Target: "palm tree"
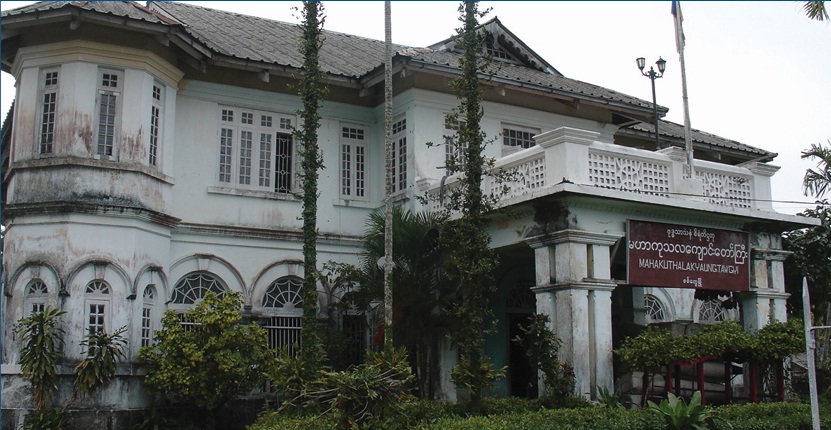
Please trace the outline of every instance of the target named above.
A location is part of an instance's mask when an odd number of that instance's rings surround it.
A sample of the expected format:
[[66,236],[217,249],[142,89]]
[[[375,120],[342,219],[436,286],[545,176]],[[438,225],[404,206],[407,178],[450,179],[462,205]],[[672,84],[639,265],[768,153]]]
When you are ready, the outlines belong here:
[[[819,198],[831,190],[831,146],[825,147],[818,143],[812,144],[809,149],[802,152],[801,159],[818,158],[818,170],[810,169],[807,170],[804,178],[803,185],[806,197],[809,193]],[[828,143],[831,145],[831,139]]]
[[[392,278],[393,294],[392,329],[385,336],[393,335],[396,346],[406,346],[411,364],[418,379],[420,397],[433,398],[437,389],[440,342],[451,329],[452,320],[446,310],[452,297],[452,289],[444,279],[442,268],[444,254],[439,244],[439,231],[443,219],[435,213],[423,212],[414,214],[395,205],[392,213],[394,245],[392,256],[394,269]],[[368,304],[384,297],[384,267],[379,264],[379,258],[389,255],[385,250],[385,213],[380,208],[370,214],[362,246],[361,289],[355,297],[358,308],[366,309]]]
[[829,16],[826,9],[823,1],[806,1],[802,8],[806,15],[811,19],[819,21],[829,20]]

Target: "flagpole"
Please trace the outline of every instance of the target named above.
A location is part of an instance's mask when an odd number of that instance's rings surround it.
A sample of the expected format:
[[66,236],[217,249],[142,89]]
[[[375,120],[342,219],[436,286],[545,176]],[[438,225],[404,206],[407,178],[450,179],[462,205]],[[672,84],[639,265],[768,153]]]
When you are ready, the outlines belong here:
[[691,141],[691,130],[689,114],[689,107],[685,68],[684,46],[685,42],[682,28],[682,24],[683,19],[679,1],[673,1],[673,13],[675,21],[676,40],[679,56],[681,68],[682,90],[684,113],[685,147],[687,154],[687,160],[689,168],[689,178],[695,179],[694,159],[692,142]]

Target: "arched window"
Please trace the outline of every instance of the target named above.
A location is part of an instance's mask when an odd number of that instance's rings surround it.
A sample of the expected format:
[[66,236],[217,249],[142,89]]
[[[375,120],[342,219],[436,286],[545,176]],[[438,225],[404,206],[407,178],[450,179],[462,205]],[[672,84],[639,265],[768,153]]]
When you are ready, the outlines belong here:
[[698,314],[698,322],[701,324],[712,324],[718,322],[727,320],[727,313],[723,306],[721,301],[714,299],[701,302]]
[[521,313],[534,313],[536,310],[536,294],[531,289],[529,283],[522,282],[515,285],[510,291],[506,300],[506,309],[508,312]]
[[203,298],[208,291],[216,293],[218,297],[223,297],[226,293],[226,289],[215,275],[203,272],[196,272],[188,275],[181,279],[175,286],[171,300],[172,304],[187,305],[193,305]]
[[300,335],[302,327],[302,315],[303,311],[301,290],[302,286],[302,278],[288,276],[277,279],[268,287],[263,299],[263,306],[265,314],[272,315],[265,320],[264,326],[268,334],[269,347],[276,350],[287,348],[289,355],[294,356],[301,341]]
[[144,289],[143,298],[141,321],[140,346],[143,347],[152,345],[154,325],[155,291],[153,285],[149,285]]
[[666,313],[663,305],[659,299],[652,295],[648,294],[644,296],[644,305],[647,323],[662,322],[666,320]]
[[85,291],[85,304],[87,327],[87,334],[94,334],[108,329],[109,322],[110,292],[110,288],[108,284],[101,280],[95,280],[87,284]]
[[43,312],[46,306],[48,295],[48,291],[47,287],[43,281],[39,279],[32,279],[26,289],[25,302],[25,310],[28,316],[37,312]]

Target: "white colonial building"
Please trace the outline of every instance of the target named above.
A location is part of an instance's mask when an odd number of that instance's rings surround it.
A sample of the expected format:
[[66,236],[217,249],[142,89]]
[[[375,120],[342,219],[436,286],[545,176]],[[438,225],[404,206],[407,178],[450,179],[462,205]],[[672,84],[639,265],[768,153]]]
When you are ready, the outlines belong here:
[[[89,330],[127,328],[131,364],[141,346],[151,344],[164,309],[188,309],[208,291],[238,291],[244,296],[244,313],[269,327],[273,347],[297,341],[300,318],[297,292],[303,273],[297,146],[291,135],[301,103],[294,89],[303,59],[295,48],[300,32],[296,25],[172,2],[44,2],[2,13],[2,68],[16,79],[16,101],[3,126],[3,334],[2,369],[4,417],[32,406],[29,387],[21,377],[14,322],[46,305],[65,309],[67,363],[82,359],[81,340]],[[614,386],[613,349],[627,324],[673,321],[695,323],[736,317],[750,330],[764,325],[770,316],[786,319],[781,232],[809,224],[809,219],[776,213],[770,205],[774,153],[694,130],[696,179],[687,179],[682,126],[661,122],[661,149],[655,148],[651,103],[618,92],[565,77],[495,19],[483,25],[488,35],[483,47],[501,67],[484,82],[483,131],[498,142],[487,149],[499,166],[520,173],[501,203],[516,209],[511,217],[494,216],[489,232],[502,260],[491,300],[498,330],[487,338],[488,351],[497,366],[508,365],[508,378],[496,386],[496,395],[528,395],[526,387],[536,385],[536,373],[520,369],[522,357],[510,347],[509,337],[532,312],[546,313],[563,344],[561,356],[574,365],[578,394],[594,398],[596,386]],[[384,189],[383,42],[327,31],[320,58],[329,92],[323,107],[319,140],[326,168],[320,175],[318,262],[356,263],[368,213],[382,204]],[[426,48],[396,46],[394,60],[395,201],[413,211],[434,210],[415,199],[454,184],[443,168],[451,147],[427,145],[454,131],[444,119],[458,103],[448,84],[459,72],[453,38]],[[747,257],[739,279],[689,278],[685,286],[666,276],[664,282],[629,283],[627,225],[633,221],[679,230],[742,233]],[[146,407],[140,365],[121,366],[117,380],[88,404],[93,409],[124,410]],[[725,311],[719,300],[696,300],[695,289],[738,291],[739,308]],[[441,383],[442,398],[456,398],[448,373],[454,356],[447,353]],[[351,321],[360,344],[366,345],[368,322]]]

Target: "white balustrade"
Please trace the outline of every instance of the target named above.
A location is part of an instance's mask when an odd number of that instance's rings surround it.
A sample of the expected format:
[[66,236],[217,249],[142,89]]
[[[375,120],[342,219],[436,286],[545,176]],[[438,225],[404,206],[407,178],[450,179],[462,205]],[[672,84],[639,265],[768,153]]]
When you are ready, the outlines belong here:
[[[535,136],[537,146],[519,151],[497,160],[493,169],[508,171],[512,179],[499,184],[493,176],[483,177],[483,192],[497,194],[497,186],[506,189],[501,196],[502,203],[513,204],[545,195],[547,188],[556,193],[555,186],[563,182],[575,185],[590,193],[592,188],[620,191],[615,197],[637,200],[639,195],[649,195],[669,199],[706,202],[719,207],[773,211],[769,203],[756,203],[770,198],[770,178],[779,167],[754,162],[746,167],[696,160],[696,177],[703,185],[703,195],[690,195],[689,184],[683,184],[689,171],[683,149],[669,148],[655,152],[626,147],[598,141],[599,133],[563,127]],[[458,186],[458,174],[444,180],[442,184],[433,184],[426,193],[430,198],[427,208],[432,211],[440,210],[442,205],[437,197],[443,195],[445,201],[450,190]]]

